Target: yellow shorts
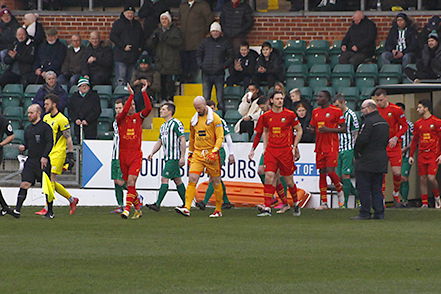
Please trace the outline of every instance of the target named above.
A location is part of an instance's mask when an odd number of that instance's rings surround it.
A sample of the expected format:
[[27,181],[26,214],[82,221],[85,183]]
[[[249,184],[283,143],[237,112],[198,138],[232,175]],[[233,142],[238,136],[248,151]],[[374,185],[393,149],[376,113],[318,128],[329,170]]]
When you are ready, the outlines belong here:
[[200,174],[205,171],[206,171],[209,176],[213,177],[217,177],[221,176],[221,169],[220,158],[216,161],[210,161],[205,159],[205,156],[203,156],[203,152],[196,150],[195,150],[191,159],[190,168],[189,172],[192,173]]
[[59,175],[61,175],[63,171],[63,167],[66,159],[66,155],[62,156],[50,156],[51,166],[51,173]]

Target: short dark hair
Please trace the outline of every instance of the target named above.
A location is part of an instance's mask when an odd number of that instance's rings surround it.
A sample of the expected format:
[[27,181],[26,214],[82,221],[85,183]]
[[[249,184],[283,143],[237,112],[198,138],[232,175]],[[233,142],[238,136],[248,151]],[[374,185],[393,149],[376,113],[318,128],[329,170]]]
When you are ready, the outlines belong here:
[[337,93],[339,94],[336,94],[334,101],[338,101],[342,103],[346,101],[346,100],[345,96],[341,93]]
[[53,94],[49,93],[51,94],[47,94],[44,98],[44,100],[48,100],[48,99],[50,100],[58,106],[60,100],[58,95]]
[[295,110],[296,110],[301,107],[305,108],[305,110],[308,110],[308,107],[303,103],[299,103],[295,106]]
[[262,95],[259,99],[258,97],[257,104],[257,105],[261,105],[266,104],[268,100],[267,97],[263,96]]
[[247,41],[243,41],[240,43],[240,47],[245,47],[249,48],[249,43]]
[[318,93],[324,93],[328,100],[329,101],[331,101],[331,93],[327,90],[322,90]]
[[270,43],[266,41],[262,43],[261,47],[264,48],[262,47],[267,47],[272,49],[273,48],[271,44],[272,43]]
[[123,99],[121,98],[117,98],[114,103],[115,105],[118,104],[124,104]]
[[430,100],[424,99],[426,100],[421,100],[417,103],[423,105],[423,107],[425,107],[429,109],[430,111],[431,105],[432,107]]
[[168,110],[172,112],[172,115],[174,115],[176,110],[176,106],[173,104],[175,103],[167,102],[165,103],[160,107],[165,106],[166,106]]
[[212,100],[207,100],[206,102],[207,106],[212,107],[210,106],[215,106],[215,102]]
[[273,99],[276,94],[281,94],[284,98],[285,95],[280,91],[275,91],[271,94],[270,99]]
[[395,104],[404,110],[406,109],[405,104],[400,102],[397,103]]
[[387,95],[387,91],[384,89],[380,88],[378,89],[374,92],[374,96],[378,96],[377,97],[382,95],[386,96]]

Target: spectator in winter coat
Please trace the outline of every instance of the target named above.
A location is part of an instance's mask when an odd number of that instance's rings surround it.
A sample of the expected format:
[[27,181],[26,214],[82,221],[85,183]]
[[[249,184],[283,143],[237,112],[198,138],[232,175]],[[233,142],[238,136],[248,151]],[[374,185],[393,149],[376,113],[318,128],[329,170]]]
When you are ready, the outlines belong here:
[[260,87],[262,82],[267,82],[269,87],[273,87],[275,82],[279,81],[280,82],[284,80],[284,71],[283,60],[279,54],[272,46],[269,42],[264,42],[261,49],[261,53],[257,59],[256,70],[254,77],[254,82]]
[[0,86],[4,87],[3,86],[7,84],[21,83],[27,85],[30,80],[34,77],[33,68],[34,61],[35,55],[35,50],[33,42],[29,39],[25,29],[21,28],[18,28],[16,34],[16,39],[11,45],[4,59],[5,64],[9,65],[8,69],[0,76]]
[[37,20],[38,18],[38,14],[32,13],[28,13],[24,15],[23,20],[24,25],[23,25],[27,32],[30,39],[34,41],[34,46],[37,48],[45,41],[46,37],[45,31],[43,25]]
[[214,16],[209,5],[205,0],[188,0],[180,4],[179,11],[180,28],[183,33],[184,43],[181,53],[182,69],[182,76],[181,81],[193,81],[198,70],[196,60],[196,52],[203,39],[208,35],[210,25],[214,20]]
[[222,35],[221,25],[217,22],[213,22],[210,28],[210,37],[203,40],[197,52],[197,62],[202,71],[203,93],[204,98],[211,101],[211,93],[213,85],[216,87],[216,97],[218,101],[217,109],[224,111],[225,107],[223,99],[223,94],[225,69],[231,65],[232,61],[232,51],[231,44]]
[[172,18],[169,12],[166,12],[160,15],[160,27],[155,30],[149,40],[150,47],[154,49],[155,55],[155,62],[157,69],[161,75],[161,99],[166,100],[172,100],[176,92],[176,88],[175,84],[177,75],[181,74],[181,69],[180,50],[183,43],[183,38],[181,30],[172,22]]
[[53,27],[46,32],[46,41],[38,47],[35,61],[34,65],[35,79],[34,83],[43,83],[47,71],[53,71],[58,75],[61,71],[61,67],[63,63],[66,53],[66,46],[58,40],[57,31]]
[[405,13],[399,13],[396,18],[389,32],[385,45],[385,52],[383,52],[381,56],[381,60],[383,64],[389,64],[394,61],[399,61],[402,65],[403,69],[414,60],[414,59],[418,44],[417,41],[417,32],[413,25],[412,21],[408,17]]
[[234,60],[234,64],[230,66],[229,71],[230,75],[227,79],[226,83],[228,86],[232,86],[235,84],[243,86],[244,88],[248,88],[248,86],[251,82],[253,78],[255,72],[257,59],[259,55],[257,52],[249,48],[249,43],[245,41],[241,43],[239,51]]
[[[148,40],[152,34],[154,30],[158,27],[159,23],[159,19],[161,14],[171,9],[170,8],[167,1],[145,0],[138,13],[138,17],[141,19],[143,26],[143,39]],[[153,52],[149,52],[150,56]]]
[[145,107],[142,95],[141,90],[144,84],[146,83],[150,86],[146,89],[149,97],[155,97],[160,91],[160,82],[161,78],[159,72],[158,72],[152,68],[151,63],[150,56],[146,55],[141,56],[137,66],[133,72],[131,80],[131,84],[135,94],[136,112],[141,111]]
[[375,42],[377,34],[377,29],[375,23],[374,23],[364,15],[362,11],[356,11],[352,18],[353,22],[343,40],[341,48],[342,52],[339,61],[342,64],[352,64],[356,68],[367,58],[372,57],[375,52]]
[[78,80],[81,75],[81,69],[85,54],[85,47],[81,43],[81,38],[78,34],[74,34],[71,38],[71,43],[67,51],[66,56],[61,69],[62,74],[58,77],[58,81],[62,84],[67,84],[69,88],[74,85],[76,85]]
[[110,34],[110,39],[115,45],[114,49],[115,83],[117,85],[125,85],[130,80],[132,72],[141,53],[144,41],[142,28],[140,22],[134,19],[135,13],[135,8],[132,6],[126,6],[118,19],[112,24],[112,28]]
[[8,8],[4,8],[0,10],[0,56],[2,63],[6,55],[10,46],[15,40],[17,28],[20,26],[18,22],[14,16],[13,16]]
[[82,125],[83,129],[84,139],[97,139],[97,131],[98,119],[101,113],[100,98],[96,91],[92,90],[88,79],[84,77],[80,77],[78,81],[78,91],[73,94],[70,98],[68,107],[69,109],[69,118],[74,124],[74,130],[77,143],[80,141],[80,126]]
[[250,6],[245,2],[241,0],[232,0],[225,3],[222,9],[220,16],[221,24],[224,31],[224,36],[229,40],[233,47],[234,51],[239,50],[240,44],[246,40],[247,35],[251,29],[254,23],[253,12]]
[[[57,77],[56,73],[52,71],[45,72],[45,84],[43,84],[37,92],[33,100],[32,99],[32,104],[39,104],[44,110],[44,98],[49,94],[56,94],[59,98],[59,103],[57,107],[60,112],[64,112],[64,108],[68,105],[68,94],[61,86],[57,81]],[[44,116],[44,113],[41,114]]]
[[234,130],[237,133],[248,133],[250,139],[254,133],[254,129],[261,114],[261,111],[257,102],[259,98],[264,96],[256,84],[252,83],[248,85],[248,90],[243,97],[241,103],[239,104],[238,111],[243,117],[236,123]]
[[111,84],[111,80],[113,64],[113,55],[111,47],[104,42],[100,40],[100,34],[96,31],[91,31],[89,39],[89,44],[84,50],[84,58],[81,63],[81,74],[89,79],[89,82],[94,85],[107,85]]

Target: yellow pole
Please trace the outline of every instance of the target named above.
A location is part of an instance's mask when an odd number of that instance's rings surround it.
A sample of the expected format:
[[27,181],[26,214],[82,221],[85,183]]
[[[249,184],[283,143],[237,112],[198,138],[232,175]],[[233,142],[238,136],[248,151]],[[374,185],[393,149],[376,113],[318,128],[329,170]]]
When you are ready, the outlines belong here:
[[278,10],[279,8],[279,1],[277,0],[268,0],[268,10]]

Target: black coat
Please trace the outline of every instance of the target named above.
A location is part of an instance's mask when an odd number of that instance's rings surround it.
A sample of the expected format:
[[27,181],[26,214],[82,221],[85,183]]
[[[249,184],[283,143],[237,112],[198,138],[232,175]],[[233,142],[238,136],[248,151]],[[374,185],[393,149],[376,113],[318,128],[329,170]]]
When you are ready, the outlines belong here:
[[[239,60],[241,65],[243,69],[243,71],[237,72],[238,73],[243,74],[250,77],[254,75],[255,74],[256,66],[257,59],[259,55],[256,51],[251,49],[250,51],[245,57],[238,53],[234,59],[235,60]],[[230,68],[229,67],[230,74],[235,73],[236,73],[234,66],[234,61]]]
[[35,22],[36,24],[35,35],[33,36],[29,35],[29,38],[33,40],[36,48],[38,48],[46,39],[45,31],[43,25],[37,21]]
[[374,55],[376,46],[376,42],[377,30],[375,23],[373,22],[365,16],[358,25],[353,22],[341,43],[343,47],[343,45],[347,46],[347,50],[351,51],[352,46],[357,46],[359,50],[358,52],[368,55]]
[[139,18],[141,18],[143,22],[143,27],[144,39],[147,40],[151,35],[156,28],[157,28],[160,21],[159,19],[161,14],[169,10],[168,4],[164,1],[158,1],[154,3],[150,0],[145,0],[143,4],[138,13]]
[[226,38],[222,37],[216,39],[209,37],[203,40],[197,51],[197,62],[203,73],[214,75],[219,75],[224,74],[226,68],[230,66],[232,62],[232,49],[231,45]]
[[224,4],[220,16],[222,30],[226,38],[241,37],[246,36],[251,29],[254,23],[253,12],[251,8],[247,3],[241,2],[237,8],[233,8],[231,0]]
[[70,120],[75,124],[76,128],[78,128],[74,121],[79,120],[85,120],[88,122],[88,126],[84,126],[85,138],[96,138],[97,134],[97,129],[98,119],[101,113],[101,109],[100,100],[99,96],[97,92],[91,89],[86,95],[85,98],[81,96],[78,91],[73,94],[70,98],[68,107]]
[[[96,77],[100,77],[98,79],[101,83],[104,81],[110,82],[112,74],[113,62],[113,55],[111,47],[104,45],[102,41],[95,49],[90,43],[85,49],[84,58],[82,62],[81,73],[83,75],[87,75],[91,77],[91,81],[97,80]],[[87,61],[92,56],[96,58],[95,62],[89,64]]]
[[268,60],[267,61],[263,55],[264,54],[260,54],[257,60],[256,67],[256,73],[258,73],[257,71],[258,67],[264,67],[266,70],[265,74],[270,74],[276,76],[278,81],[284,81],[285,72],[284,69],[284,64],[283,59],[277,49],[273,49],[273,50],[270,55]]
[[[144,41],[143,31],[140,23],[136,20],[129,21],[121,12],[120,18],[115,21],[112,25],[110,36],[110,40],[115,44],[114,51],[114,60],[117,62],[122,62],[128,64],[135,64],[142,50]],[[132,49],[129,51],[124,51],[125,45],[132,45]]]
[[13,43],[16,37],[16,32],[19,26],[20,26],[18,22],[15,17],[11,15],[11,19],[10,22],[6,23],[0,21],[0,50],[6,49],[9,48],[11,43]]
[[61,67],[63,63],[66,53],[67,47],[57,39],[55,43],[51,45],[47,41],[43,43],[38,47],[35,61],[34,65],[34,69],[41,68],[43,72],[50,71],[54,71],[58,76],[61,72]]
[[356,163],[355,161],[356,171],[376,173],[387,173],[388,161],[388,157],[386,151],[389,139],[389,125],[376,110],[365,116],[360,132],[356,140],[354,150],[355,148],[355,153]]
[[441,45],[434,49],[430,49],[426,44],[421,53],[421,58],[417,59],[416,64],[418,72],[422,72],[424,78],[433,78],[433,79],[441,77]]
[[[413,26],[408,26],[405,35],[406,48],[403,52],[404,54],[409,53],[416,53],[418,46],[417,32]],[[385,44],[385,49],[386,51],[390,51],[395,50],[398,43],[398,28],[396,24],[394,24],[390,30],[387,38]]]
[[14,58],[13,58],[7,54],[4,59],[5,64],[11,65],[8,70],[11,71],[15,70],[15,62],[18,67],[19,73],[15,72],[15,73],[23,76],[33,72],[33,67],[35,56],[35,52],[34,43],[29,39],[24,40],[26,41],[20,42],[16,40],[9,49],[18,51]]

